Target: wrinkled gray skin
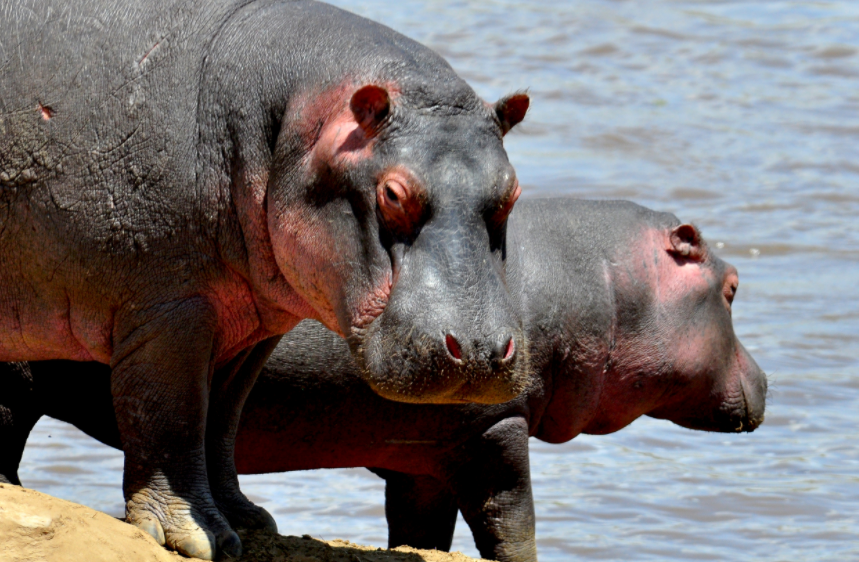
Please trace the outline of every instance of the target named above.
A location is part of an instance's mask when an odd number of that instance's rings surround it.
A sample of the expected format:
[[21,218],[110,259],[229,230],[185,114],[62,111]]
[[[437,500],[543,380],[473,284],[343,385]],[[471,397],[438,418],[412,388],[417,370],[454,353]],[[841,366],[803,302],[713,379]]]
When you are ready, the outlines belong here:
[[418,402],[502,402],[519,394],[526,382],[522,325],[505,287],[503,258],[506,216],[520,190],[502,145],[502,136],[525,115],[528,97],[517,94],[492,106],[481,101],[438,55],[387,28],[326,5],[312,2],[205,0],[158,2],[152,0],[0,1],[0,361],[93,360],[112,367],[111,387],[125,459],[124,485],[128,519],[179,552],[204,558],[241,553],[240,542],[230,526],[274,527],[273,519],[240,494],[233,464],[233,440],[242,404],[276,339],[304,318],[315,318],[347,339],[369,385],[389,398]]
[[[508,239],[508,278],[525,316],[534,381],[525,394],[498,406],[441,406],[401,404],[377,397],[363,381],[344,344],[316,323],[304,322],[282,341],[266,365],[243,413],[235,456],[241,473],[262,473],[317,468],[366,466],[387,480],[386,509],[389,525],[389,545],[450,549],[457,510],[463,511],[482,557],[507,562],[535,561],[534,518],[528,459],[528,436],[559,444],[583,432],[601,434],[617,431],[643,414],[663,418],[693,429],[729,432],[754,430],[764,418],[766,377],[733,334],[730,307],[738,282],[736,270],[709,252],[695,230],[669,214],[656,213],[630,203],[565,200],[527,200],[519,203],[510,220]],[[5,365],[6,393],[0,399],[0,448],[4,453],[0,474],[17,483],[17,467],[29,431],[42,414],[69,422],[114,448],[120,444],[111,409],[107,367],[69,362],[44,362],[27,365]]]

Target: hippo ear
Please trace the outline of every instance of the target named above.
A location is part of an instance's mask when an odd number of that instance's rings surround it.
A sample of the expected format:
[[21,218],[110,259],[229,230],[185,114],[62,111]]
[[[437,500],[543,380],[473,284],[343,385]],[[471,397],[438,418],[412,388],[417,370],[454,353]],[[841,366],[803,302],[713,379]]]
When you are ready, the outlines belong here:
[[368,85],[361,88],[354,93],[350,102],[350,107],[358,124],[364,131],[367,136],[372,136],[378,131],[378,127],[390,112],[390,97],[388,93],[384,88],[373,85]]
[[501,99],[495,104],[494,108],[501,125],[502,135],[506,135],[513,127],[523,120],[530,105],[530,99],[528,95],[524,93],[516,93]]
[[695,260],[702,260],[705,256],[705,247],[697,228],[690,224],[682,224],[671,230],[669,237],[672,248],[670,251],[679,255],[685,257]]

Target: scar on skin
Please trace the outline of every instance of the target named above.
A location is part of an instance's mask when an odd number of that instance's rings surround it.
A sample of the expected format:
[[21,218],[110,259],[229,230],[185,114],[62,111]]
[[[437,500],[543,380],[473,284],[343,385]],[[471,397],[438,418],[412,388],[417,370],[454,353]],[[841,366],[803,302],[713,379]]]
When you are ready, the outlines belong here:
[[40,103],[38,103],[37,109],[41,115],[42,118],[46,121],[50,120],[54,115],[55,111],[49,106],[44,105]]
[[160,40],[154,44],[142,57],[137,63],[138,67],[142,66],[143,64],[147,59],[160,45]]

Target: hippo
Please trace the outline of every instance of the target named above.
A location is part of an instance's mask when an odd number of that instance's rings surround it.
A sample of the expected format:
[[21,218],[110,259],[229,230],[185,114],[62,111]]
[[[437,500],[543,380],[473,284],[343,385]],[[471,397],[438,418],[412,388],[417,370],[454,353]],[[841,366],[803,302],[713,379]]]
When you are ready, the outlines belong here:
[[521,393],[528,381],[523,327],[506,285],[504,259],[507,216],[521,191],[501,138],[524,117],[530,103],[526,94],[513,94],[492,105],[481,100],[438,54],[383,26],[325,4],[311,1],[157,0],[0,0],[0,293],[0,362],[71,360],[109,365],[112,400],[125,457],[123,485],[127,520],[182,554],[207,559],[241,554],[241,542],[232,527],[274,528],[274,519],[240,493],[233,460],[234,437],[242,405],[263,363],[282,335],[309,317],[343,338],[368,385],[386,398],[422,403],[502,403]]
[[[243,411],[235,450],[238,472],[249,474],[336,467],[367,467],[386,480],[386,507],[390,548],[401,545],[449,550],[459,509],[470,527],[481,556],[504,562],[535,562],[535,517],[530,483],[528,441],[531,436],[550,443],[564,443],[581,433],[604,434],[617,431],[643,415],[666,419],[687,428],[723,432],[753,432],[764,420],[766,376],[735,336],[730,313],[738,285],[738,271],[711,252],[695,226],[683,224],[672,214],[655,212],[629,202],[536,199],[520,201],[508,221],[507,280],[525,324],[532,381],[524,393],[499,405],[436,405],[393,402],[378,396],[364,380],[346,344],[314,321],[304,321],[281,341],[264,367]],[[42,414],[71,423],[106,444],[121,446],[110,403],[109,369],[102,365],[66,362],[34,362],[29,365],[5,365],[17,372],[18,391],[0,398],[8,414],[0,430],[0,450],[11,452],[0,473],[14,479],[28,433]]]

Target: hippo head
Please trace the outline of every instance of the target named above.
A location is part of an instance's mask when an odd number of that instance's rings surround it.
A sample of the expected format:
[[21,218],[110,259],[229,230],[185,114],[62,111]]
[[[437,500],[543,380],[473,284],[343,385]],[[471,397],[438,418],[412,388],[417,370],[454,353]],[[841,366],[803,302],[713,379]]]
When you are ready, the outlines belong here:
[[[369,384],[382,396],[401,401],[445,403],[469,402],[496,403],[512,399],[527,382],[522,324],[507,291],[504,269],[506,220],[521,190],[501,142],[504,134],[523,118],[530,102],[525,94],[515,94],[492,105],[484,103],[461,81],[445,96],[446,104],[420,102],[422,98],[399,85],[380,82],[359,84],[347,82],[295,101],[287,113],[295,118],[280,134],[275,153],[277,176],[269,179],[267,222],[279,271],[313,311],[308,314],[346,338]],[[295,164],[288,164],[295,154],[306,154]]]
[[[678,226],[651,229],[639,240],[648,247],[638,255],[653,256],[653,260],[636,261],[629,266],[635,274],[620,285],[627,285],[618,294],[646,291],[647,296],[638,295],[628,302],[620,295],[617,343],[612,355],[617,361],[612,367],[618,374],[615,400],[619,404],[634,404],[629,413],[665,419],[691,429],[726,432],[752,431],[763,422],[767,378],[734,334],[731,311],[739,280],[737,270],[711,253],[695,226],[684,224]],[[634,283],[632,278],[648,280],[643,283]]]

